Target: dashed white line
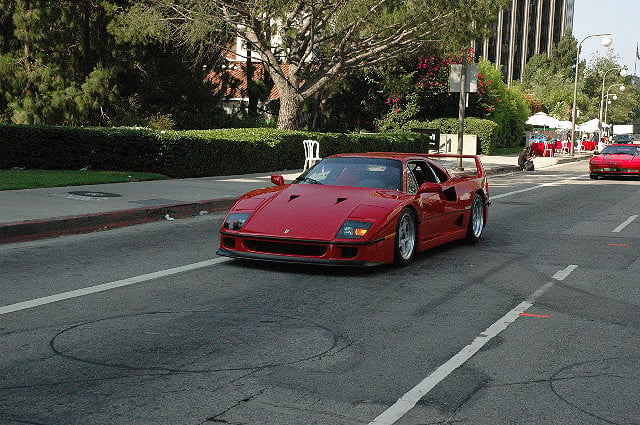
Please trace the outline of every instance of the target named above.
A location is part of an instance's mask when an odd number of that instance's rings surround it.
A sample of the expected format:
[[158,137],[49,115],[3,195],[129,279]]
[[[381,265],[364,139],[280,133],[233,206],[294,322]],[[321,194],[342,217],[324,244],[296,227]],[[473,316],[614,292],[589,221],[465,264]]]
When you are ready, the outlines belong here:
[[[503,331],[533,305],[536,300],[554,286],[555,281],[549,281],[535,291],[524,301],[515,307],[494,323],[455,355],[414,387],[402,396],[390,407],[372,421],[368,425],[391,425],[400,419],[414,407],[417,403],[421,399],[456,369],[467,361],[492,339]],[[566,268],[554,274],[553,279],[557,281],[562,281],[579,266],[571,265]]]
[[206,267],[226,261],[231,259],[224,257],[213,259],[155,272],[89,287],[61,293],[0,307],[0,315],[6,314],[39,306],[82,296],[92,294],[151,280]]
[[636,219],[638,218],[638,215],[632,215],[624,222],[615,228],[612,232],[615,233],[619,233]]
[[569,178],[559,182],[554,182],[546,183],[539,185],[523,189],[518,190],[497,195],[492,195],[489,197],[493,200],[514,195],[517,194],[526,192],[552,186],[560,185],[565,181],[569,181],[579,179],[584,177],[582,176],[575,177]]

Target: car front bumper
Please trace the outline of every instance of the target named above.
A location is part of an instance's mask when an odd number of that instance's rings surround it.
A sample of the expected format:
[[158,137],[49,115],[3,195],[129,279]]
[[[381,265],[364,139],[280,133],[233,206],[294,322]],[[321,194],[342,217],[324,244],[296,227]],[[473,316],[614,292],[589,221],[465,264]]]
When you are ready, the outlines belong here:
[[394,234],[367,242],[307,241],[290,239],[252,236],[222,231],[220,245],[217,255],[254,260],[280,262],[338,266],[365,266],[388,263],[392,263],[394,259]]

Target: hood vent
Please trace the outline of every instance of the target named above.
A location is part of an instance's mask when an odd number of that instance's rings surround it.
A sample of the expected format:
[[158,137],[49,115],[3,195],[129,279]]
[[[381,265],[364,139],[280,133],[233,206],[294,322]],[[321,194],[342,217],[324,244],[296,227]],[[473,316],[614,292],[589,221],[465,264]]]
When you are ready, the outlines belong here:
[[301,195],[291,195],[289,199],[289,203],[290,202],[295,199],[299,197]]
[[349,198],[337,198],[336,205],[347,200]]

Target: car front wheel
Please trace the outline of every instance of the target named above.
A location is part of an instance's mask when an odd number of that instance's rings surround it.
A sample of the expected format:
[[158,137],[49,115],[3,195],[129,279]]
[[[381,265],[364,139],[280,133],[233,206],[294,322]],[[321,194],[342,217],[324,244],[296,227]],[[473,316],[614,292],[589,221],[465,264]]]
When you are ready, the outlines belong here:
[[485,207],[483,196],[477,193],[474,196],[471,208],[469,221],[466,238],[468,242],[474,244],[479,241],[484,227]]
[[399,265],[406,265],[413,259],[416,248],[416,221],[415,216],[412,210],[408,208],[405,208],[400,215],[397,222],[395,240],[395,262]]

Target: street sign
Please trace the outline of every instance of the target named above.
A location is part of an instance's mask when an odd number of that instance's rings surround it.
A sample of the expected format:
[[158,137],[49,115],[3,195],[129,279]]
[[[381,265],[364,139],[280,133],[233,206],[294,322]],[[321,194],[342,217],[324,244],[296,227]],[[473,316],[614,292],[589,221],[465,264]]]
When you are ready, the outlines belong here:
[[440,130],[436,129],[412,128],[411,131],[414,132],[426,134],[428,135],[427,150],[439,150],[440,136]]
[[[478,64],[470,64],[466,65],[465,82],[465,93],[473,93],[477,92],[477,88]],[[449,79],[450,85],[450,92],[455,93],[460,93],[460,84],[462,65],[460,64],[451,64],[451,70]]]

